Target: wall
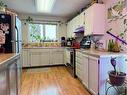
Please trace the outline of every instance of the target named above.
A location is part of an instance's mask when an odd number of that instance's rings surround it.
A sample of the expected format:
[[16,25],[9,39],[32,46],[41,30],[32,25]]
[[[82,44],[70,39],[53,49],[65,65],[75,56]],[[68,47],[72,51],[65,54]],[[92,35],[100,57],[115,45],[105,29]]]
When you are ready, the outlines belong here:
[[[106,18],[106,31],[110,29],[111,27],[112,29],[112,31],[111,32],[116,35],[120,34],[120,32],[123,32],[125,28],[125,27],[123,23],[124,19],[126,18],[127,20],[127,16],[124,17],[124,18],[116,20],[116,21],[109,22],[108,17],[108,13],[107,15],[108,11],[108,7],[109,8],[115,4],[116,2],[121,1],[123,0],[103,0],[104,4],[105,2],[106,8],[106,15],[107,13]],[[111,36],[105,33],[105,35],[102,40],[104,41],[105,45],[106,48],[107,46],[107,44],[109,39],[113,39]],[[127,46],[122,44],[120,41],[119,43],[121,46],[123,50],[127,51]],[[127,42],[127,38],[126,40],[127,37],[127,34],[126,33],[124,38]],[[105,40],[106,39],[108,40]]]
[[31,15],[23,14],[19,14],[19,16],[22,22],[22,26],[23,38],[23,43],[28,43],[28,33],[29,27],[28,29],[28,24],[25,25],[24,23],[26,22],[25,19],[29,16],[31,16],[33,19],[35,23],[45,23],[49,21],[52,23],[54,23],[58,25],[57,33],[56,37],[57,35],[57,40],[61,41],[60,40],[60,38],[63,36],[67,37],[65,36],[67,36],[67,32],[66,34],[67,30],[66,24],[67,18],[58,17],[54,16],[43,16]]

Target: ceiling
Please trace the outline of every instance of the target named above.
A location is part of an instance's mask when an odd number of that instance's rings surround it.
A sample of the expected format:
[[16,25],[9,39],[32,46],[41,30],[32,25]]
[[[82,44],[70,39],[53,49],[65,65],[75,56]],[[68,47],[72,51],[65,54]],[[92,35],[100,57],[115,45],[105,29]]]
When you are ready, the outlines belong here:
[[7,8],[13,9],[19,13],[27,14],[42,15],[58,16],[63,17],[69,17],[77,13],[80,9],[84,7],[88,4],[89,4],[91,0],[56,0],[56,1],[51,13],[48,14],[44,13],[38,13],[36,10],[35,0],[1,0],[9,7]]

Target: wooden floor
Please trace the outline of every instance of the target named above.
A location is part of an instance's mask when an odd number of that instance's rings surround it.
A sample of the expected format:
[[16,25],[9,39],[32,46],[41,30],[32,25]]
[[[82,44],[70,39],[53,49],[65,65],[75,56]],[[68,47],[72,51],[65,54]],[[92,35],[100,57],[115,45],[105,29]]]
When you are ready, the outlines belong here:
[[78,80],[73,78],[68,72],[65,67],[53,67],[49,68],[40,69],[36,70],[38,69],[32,70],[24,70],[23,73],[22,82],[21,91],[21,95],[90,95],[87,91]]

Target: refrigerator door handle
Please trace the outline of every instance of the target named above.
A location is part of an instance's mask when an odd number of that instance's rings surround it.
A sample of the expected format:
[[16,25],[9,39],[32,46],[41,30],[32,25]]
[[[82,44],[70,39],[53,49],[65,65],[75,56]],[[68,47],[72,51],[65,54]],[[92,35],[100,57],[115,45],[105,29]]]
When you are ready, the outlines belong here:
[[12,43],[18,42],[19,41],[11,40]]

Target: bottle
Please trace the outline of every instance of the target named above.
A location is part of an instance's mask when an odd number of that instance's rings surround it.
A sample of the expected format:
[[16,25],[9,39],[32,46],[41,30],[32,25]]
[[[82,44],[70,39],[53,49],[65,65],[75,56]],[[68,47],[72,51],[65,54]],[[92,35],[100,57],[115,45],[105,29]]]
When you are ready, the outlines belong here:
[[111,51],[111,40],[109,40],[108,43],[108,51]]
[[116,52],[120,52],[120,50],[117,40],[116,40],[114,44],[114,46],[112,50],[112,51]]
[[110,45],[111,50],[112,52],[115,44],[112,38],[111,43],[111,47]]

